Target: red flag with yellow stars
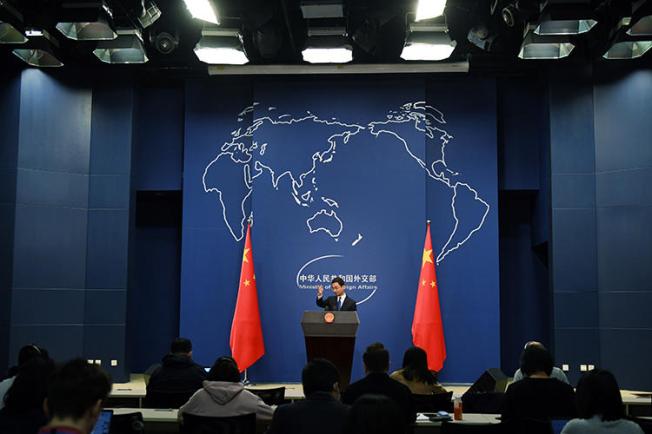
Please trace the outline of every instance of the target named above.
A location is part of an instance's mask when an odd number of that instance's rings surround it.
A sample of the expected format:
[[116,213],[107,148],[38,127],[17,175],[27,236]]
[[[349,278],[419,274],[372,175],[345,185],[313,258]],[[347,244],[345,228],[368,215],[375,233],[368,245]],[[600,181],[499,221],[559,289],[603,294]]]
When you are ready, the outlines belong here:
[[230,335],[230,345],[232,356],[236,361],[241,372],[255,363],[265,352],[259,309],[256,281],[254,270],[251,236],[251,226],[248,224],[244,248],[237,300]]
[[431,240],[430,227],[428,222],[422,258],[422,263],[412,328],[413,345],[426,350],[429,370],[440,371],[446,358],[446,351],[443,324],[441,316],[433,249]]

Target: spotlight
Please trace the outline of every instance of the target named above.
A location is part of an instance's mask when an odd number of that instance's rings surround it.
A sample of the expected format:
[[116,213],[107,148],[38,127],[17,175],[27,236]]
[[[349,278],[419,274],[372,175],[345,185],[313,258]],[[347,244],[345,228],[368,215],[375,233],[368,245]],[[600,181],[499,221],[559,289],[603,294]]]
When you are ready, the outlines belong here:
[[542,7],[539,21],[534,31],[537,35],[567,35],[582,34],[591,30],[597,23],[594,11],[589,0],[574,0],[570,2],[558,0],[548,0]]
[[410,32],[404,48],[401,54],[402,59],[410,61],[416,60],[431,61],[437,61],[447,59],[452,53],[457,44],[449,38],[447,26],[420,26],[414,24],[410,26]]
[[538,35],[533,32],[529,31],[523,41],[518,57],[522,59],[531,60],[558,59],[565,58],[569,56],[575,47],[570,41],[569,36],[546,36]]
[[164,31],[156,33],[150,33],[149,38],[150,42],[159,53],[166,55],[170,54],[176,50],[179,44],[179,35],[175,32],[174,34]]
[[353,61],[352,48],[347,36],[344,28],[335,27],[337,28],[313,28],[309,29],[306,47],[302,52],[302,57],[305,62],[312,63],[347,63]]
[[69,39],[78,40],[114,40],[117,36],[112,26],[112,11],[104,1],[93,1],[84,3],[72,2],[62,3],[59,20],[56,26],[57,30]]
[[300,6],[304,20],[305,19],[336,18],[340,18],[344,17],[344,9],[342,0],[302,0]]
[[514,5],[510,5],[503,8],[501,12],[501,15],[504,22],[508,27],[514,27],[518,20],[518,11]]
[[22,44],[27,42],[28,40],[22,32],[23,29],[22,24],[23,21],[22,16],[13,6],[4,0],[0,0],[0,44]]
[[219,20],[217,12],[215,7],[211,0],[184,0],[186,6],[193,18],[208,22],[214,24],[219,25]]
[[418,0],[416,11],[416,16],[415,21],[420,21],[438,17],[443,15],[446,4],[446,0]]
[[58,42],[44,30],[38,29],[27,29],[26,34],[29,38],[28,42],[19,48],[13,49],[13,54],[25,62],[32,66],[39,67],[59,67],[63,66],[63,62],[58,59],[55,52],[58,48]]
[[116,39],[112,41],[100,41],[93,52],[96,57],[104,63],[117,64],[137,64],[146,63],[148,60],[143,44],[142,36],[137,29],[121,29],[116,31],[117,35]]
[[241,65],[248,63],[248,59],[244,51],[241,35],[236,29],[204,29],[202,32],[202,37],[195,47],[194,51],[199,60],[208,64],[218,64]]

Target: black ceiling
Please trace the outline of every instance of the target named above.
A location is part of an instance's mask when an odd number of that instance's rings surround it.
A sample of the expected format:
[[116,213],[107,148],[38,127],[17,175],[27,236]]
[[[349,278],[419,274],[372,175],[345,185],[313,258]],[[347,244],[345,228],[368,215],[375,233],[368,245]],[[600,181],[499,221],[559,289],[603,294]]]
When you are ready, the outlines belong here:
[[[516,59],[523,33],[523,22],[509,28],[499,15],[502,8],[519,2],[519,7],[539,10],[539,0],[448,0],[445,15],[451,37],[458,44],[450,60],[469,60],[471,70],[486,73],[507,73],[540,68],[542,64],[585,65],[602,62],[601,55],[613,40],[615,24],[631,8],[632,0],[587,0],[598,18],[598,25],[586,35],[575,37],[576,49],[569,58],[559,61],[525,61]],[[162,12],[160,19],[142,31],[150,61],[144,65],[103,65],[92,53],[96,42],[80,42],[67,39],[55,30],[63,0],[6,0],[23,14],[25,26],[45,29],[59,40],[64,68],[128,69],[143,71],[173,71],[184,74],[205,74],[207,66],[199,61],[193,53],[193,48],[201,36],[202,22],[192,19],[182,0],[154,0]],[[239,29],[243,37],[246,52],[251,64],[301,64],[301,51],[305,43],[308,25],[301,12],[299,0],[214,0],[220,16],[222,26]],[[373,44],[365,49],[353,42],[354,63],[403,63],[399,56],[406,37],[408,24],[416,6],[416,0],[344,0],[345,18],[341,20],[350,36],[361,31]],[[142,9],[144,0],[105,0],[113,10],[115,26],[120,27],[138,27],[137,17]],[[491,46],[483,50],[468,41],[469,30],[478,28],[490,34]],[[178,40],[178,46],[167,55],[156,49],[157,42],[169,37]],[[20,64],[11,54],[12,45],[0,45],[0,63]],[[636,61],[618,61],[615,63],[637,66],[651,64],[649,54]]]

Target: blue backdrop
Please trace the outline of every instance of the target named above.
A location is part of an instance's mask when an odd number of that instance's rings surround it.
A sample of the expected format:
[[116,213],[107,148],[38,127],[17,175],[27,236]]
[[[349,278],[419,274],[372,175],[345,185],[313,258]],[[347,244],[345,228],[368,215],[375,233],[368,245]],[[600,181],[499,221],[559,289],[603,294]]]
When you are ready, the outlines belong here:
[[346,279],[350,296],[359,302],[360,325],[355,354],[353,379],[362,375],[361,354],[369,343],[382,340],[392,355],[392,369],[399,368],[403,351],[412,344],[410,331],[427,218],[432,220],[433,243],[438,257],[438,270],[448,356],[441,378],[446,381],[472,381],[487,367],[500,366],[495,88],[494,81],[457,82],[414,79],[352,79],[245,80],[188,82],[186,96],[180,333],[193,339],[195,359],[208,366],[216,356],[229,353],[228,340],[237,291],[246,218],[253,216],[253,248],[266,354],[248,373],[256,381],[297,381],[306,358],[300,320],[303,311],[315,309],[315,287],[338,274]]

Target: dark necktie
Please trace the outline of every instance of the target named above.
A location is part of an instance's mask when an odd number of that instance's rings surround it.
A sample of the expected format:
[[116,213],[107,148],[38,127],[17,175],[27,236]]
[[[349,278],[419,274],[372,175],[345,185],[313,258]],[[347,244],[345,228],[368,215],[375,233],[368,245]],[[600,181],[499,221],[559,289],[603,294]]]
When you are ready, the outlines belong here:
[[342,302],[341,297],[338,297],[337,306],[337,310],[340,311],[342,306]]

